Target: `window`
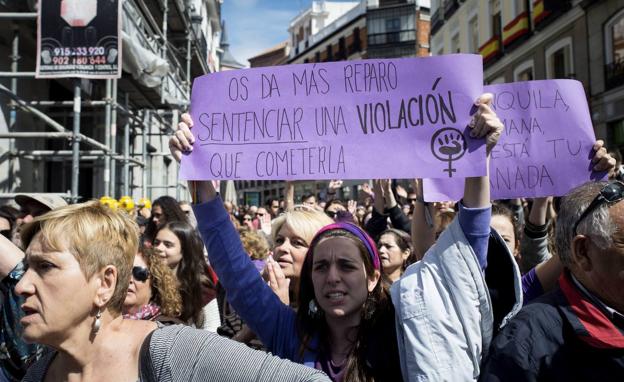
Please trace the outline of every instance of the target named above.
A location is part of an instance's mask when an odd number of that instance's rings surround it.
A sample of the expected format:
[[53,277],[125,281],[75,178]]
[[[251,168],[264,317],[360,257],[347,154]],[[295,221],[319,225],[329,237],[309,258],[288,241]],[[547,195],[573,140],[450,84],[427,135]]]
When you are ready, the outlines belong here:
[[399,18],[394,18],[390,19],[386,19],[385,22],[386,41],[384,42],[391,43],[395,43],[399,41],[399,32],[401,29],[401,23]]
[[514,17],[516,17],[525,11],[525,6],[526,0],[513,0],[513,3]]
[[534,60],[528,60],[518,65],[514,70],[514,81],[529,81],[534,79]]
[[459,33],[456,33],[451,39],[451,52],[449,53],[460,53],[459,37]]
[[327,56],[327,61],[329,62],[333,61],[333,52],[332,45],[330,44],[326,46]]
[[488,82],[486,83],[489,84],[500,84],[505,83],[505,79],[504,76],[499,76]]
[[477,53],[479,48],[479,36],[478,21],[478,17],[475,15],[469,20],[468,25],[468,47],[469,53]]
[[567,37],[558,41],[550,46],[546,51],[546,74],[548,79],[563,78],[573,78],[574,76],[572,43],[572,37]]
[[621,10],[605,24],[605,39],[606,47],[605,45],[606,64],[617,63],[624,62],[624,9]]
[[607,131],[608,135],[608,142],[610,142],[612,146],[617,147],[624,147],[624,119],[609,123]]
[[346,49],[346,41],[344,37],[342,37],[339,39],[338,50],[338,54],[340,59],[345,59],[347,58]]
[[502,26],[501,13],[500,0],[491,0],[490,3],[491,24],[491,36],[502,36]]
[[606,23],[604,28],[605,48],[605,85],[607,90],[620,86],[624,84],[624,8],[617,13]]
[[359,52],[361,49],[360,29],[359,27],[355,27],[353,32],[354,36],[353,48],[353,52]]

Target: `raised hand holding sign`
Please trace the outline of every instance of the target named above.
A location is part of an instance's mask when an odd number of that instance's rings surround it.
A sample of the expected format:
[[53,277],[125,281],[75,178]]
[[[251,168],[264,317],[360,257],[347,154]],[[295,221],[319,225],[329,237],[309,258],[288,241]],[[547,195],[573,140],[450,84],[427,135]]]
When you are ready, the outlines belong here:
[[[536,197],[564,195],[572,188],[589,180],[605,178],[605,170],[605,163],[611,158],[603,159],[606,152],[601,145],[594,146],[595,138],[584,91],[581,83],[573,80],[547,80],[491,85],[484,87],[485,91],[492,92],[491,105],[481,104],[477,113],[489,113],[495,111],[505,127],[497,146],[492,149],[487,141],[488,152],[491,149],[490,176],[491,195],[493,199],[506,199],[520,197]],[[424,184],[424,195],[426,201],[459,200],[463,194],[461,180],[436,177],[441,179],[425,179]],[[594,168],[590,161],[592,157],[599,165]],[[473,130],[478,133],[479,126],[474,126]]]
[[[191,180],[222,179],[336,179],[401,178],[447,176],[471,177],[485,175],[485,149],[482,142],[463,133],[471,119],[471,110],[482,89],[482,65],[480,55],[452,55],[450,56],[386,60],[354,61],[284,66],[215,73],[197,78],[194,83],[191,104],[191,115],[195,125],[193,133],[197,140],[192,154],[182,160],[181,178]],[[440,145],[430,150],[421,150],[430,145]],[[453,135],[439,132],[445,129]]]

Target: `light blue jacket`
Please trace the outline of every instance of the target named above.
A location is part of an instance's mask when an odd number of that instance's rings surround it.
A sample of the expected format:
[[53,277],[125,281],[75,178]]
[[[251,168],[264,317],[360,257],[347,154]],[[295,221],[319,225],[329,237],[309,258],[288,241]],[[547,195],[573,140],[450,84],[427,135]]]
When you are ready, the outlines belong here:
[[[470,381],[479,378],[480,363],[489,348],[494,330],[493,308],[480,261],[468,241],[459,223],[459,219],[455,219],[443,233],[435,244],[426,254],[422,260],[410,266],[401,278],[392,285],[391,293],[396,312],[397,333],[403,378],[406,382],[417,381]],[[514,260],[513,265],[515,304],[512,310],[503,321],[503,326],[522,306],[522,293],[519,270]],[[507,249],[505,256],[513,258]]]

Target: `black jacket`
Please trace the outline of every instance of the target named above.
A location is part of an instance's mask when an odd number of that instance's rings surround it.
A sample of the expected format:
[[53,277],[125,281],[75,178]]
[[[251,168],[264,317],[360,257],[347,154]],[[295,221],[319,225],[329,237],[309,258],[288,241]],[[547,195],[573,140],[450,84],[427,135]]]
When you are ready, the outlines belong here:
[[[573,311],[563,290],[559,287],[553,291],[537,299],[523,308],[507,326],[495,338],[481,372],[479,381],[624,381],[624,348],[589,345],[587,338],[591,337],[587,330],[587,322],[583,323]],[[612,329],[624,336],[624,325],[608,320],[612,324]],[[581,292],[575,287],[577,293]]]

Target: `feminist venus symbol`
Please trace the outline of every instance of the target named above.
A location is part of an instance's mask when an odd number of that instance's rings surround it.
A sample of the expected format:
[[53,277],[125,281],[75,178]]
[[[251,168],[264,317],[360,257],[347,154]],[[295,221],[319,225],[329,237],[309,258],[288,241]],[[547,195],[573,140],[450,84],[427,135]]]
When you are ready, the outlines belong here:
[[448,173],[450,179],[457,170],[452,167],[452,162],[460,159],[465,154],[467,147],[466,141],[461,131],[454,128],[447,127],[439,130],[433,135],[431,142],[431,150],[436,159],[444,162],[448,162],[448,167],[442,171]]

